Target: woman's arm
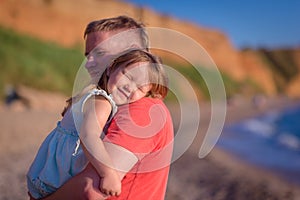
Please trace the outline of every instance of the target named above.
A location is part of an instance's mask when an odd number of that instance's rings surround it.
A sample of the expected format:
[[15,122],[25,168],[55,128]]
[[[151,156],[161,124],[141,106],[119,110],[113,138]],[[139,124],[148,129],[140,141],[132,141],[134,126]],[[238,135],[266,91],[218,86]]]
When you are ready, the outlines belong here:
[[84,115],[83,120],[80,131],[80,137],[83,147],[85,154],[90,162],[95,168],[101,178],[100,188],[103,193],[107,195],[119,195],[121,191],[121,180],[114,168],[113,163],[100,137],[100,133],[101,134],[110,114],[111,110],[111,106],[109,102],[105,98],[97,95],[95,99],[89,99],[86,103],[84,107]]

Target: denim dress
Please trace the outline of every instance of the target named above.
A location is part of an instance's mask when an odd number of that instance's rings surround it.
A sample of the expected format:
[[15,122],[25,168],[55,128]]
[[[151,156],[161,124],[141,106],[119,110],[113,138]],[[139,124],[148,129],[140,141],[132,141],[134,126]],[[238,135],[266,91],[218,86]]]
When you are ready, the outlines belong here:
[[84,154],[83,150],[80,144],[79,133],[83,117],[83,108],[86,101],[91,97],[97,95],[103,96],[112,104],[112,110],[106,125],[107,126],[118,109],[111,96],[107,94],[104,90],[92,89],[87,93],[77,102],[73,104],[71,108],[65,114],[62,120],[58,122],[56,127],[46,138],[41,145],[35,158],[27,174],[27,184],[29,192],[33,198],[38,199],[49,195],[54,192],[68,180],[83,170],[87,166],[88,161]]

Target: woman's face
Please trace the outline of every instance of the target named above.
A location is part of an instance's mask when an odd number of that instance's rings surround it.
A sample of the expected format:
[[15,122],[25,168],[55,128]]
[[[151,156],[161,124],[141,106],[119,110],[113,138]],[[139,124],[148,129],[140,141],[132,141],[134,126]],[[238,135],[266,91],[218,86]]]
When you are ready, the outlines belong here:
[[145,97],[151,88],[151,84],[149,83],[149,79],[147,67],[149,63],[143,62],[139,62],[137,63],[131,64],[126,67],[127,63],[124,63],[109,74],[108,87],[108,93],[112,94],[113,98],[117,105],[120,105],[133,102]]
[[119,53],[119,51],[113,48],[108,48],[108,43],[112,43],[115,41],[113,40],[109,40],[112,36],[116,34],[115,32],[92,32],[87,35],[86,42],[86,49],[85,53],[87,60],[85,66],[90,75],[92,79],[96,79],[96,81],[97,81],[113,58],[113,55],[115,55]]
[[86,35],[86,42],[85,55],[87,59],[86,62],[85,67],[89,73],[92,79],[97,82],[106,68],[108,66],[109,66],[113,59],[117,57],[124,51],[133,47],[137,48],[138,47],[140,48],[139,36],[136,31],[126,30],[119,30],[115,31],[102,31],[92,32]]

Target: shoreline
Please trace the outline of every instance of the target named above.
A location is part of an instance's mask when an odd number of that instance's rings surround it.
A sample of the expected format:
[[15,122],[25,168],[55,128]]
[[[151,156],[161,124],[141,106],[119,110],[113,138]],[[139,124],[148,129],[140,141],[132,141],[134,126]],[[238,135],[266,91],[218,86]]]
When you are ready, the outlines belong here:
[[[215,146],[221,150],[230,154],[238,160],[240,160],[252,166],[255,166],[276,175],[277,176],[287,182],[300,187],[300,179],[296,179],[300,177],[300,169],[294,172],[288,170],[294,170],[297,168],[281,164],[277,165],[275,161],[269,162],[264,162],[264,156],[268,158],[273,156],[278,153],[283,157],[283,152],[288,153],[290,159],[297,154],[298,150],[293,151],[286,149],[276,149],[272,150],[275,146],[271,145],[267,143],[262,143],[262,141],[265,141],[263,136],[259,136],[251,134],[247,134],[247,136],[240,136],[240,139],[235,139],[229,143],[232,145],[236,145],[241,146],[239,147],[231,147],[226,144],[226,140],[231,137],[237,137],[240,133],[236,130],[232,130],[230,127],[241,124],[241,122],[246,122],[250,120],[258,120],[268,116],[275,115],[286,112],[289,110],[296,108],[298,110],[300,107],[300,100],[277,99],[277,101],[273,101],[268,106],[267,104],[264,110],[257,113],[252,116],[240,119],[236,121],[232,121],[224,126],[230,129],[228,130],[224,130],[222,137],[225,141],[225,145],[220,144]],[[255,153],[249,152],[250,148],[241,148],[244,149],[243,153],[237,151],[242,146],[249,145],[251,146],[251,144],[255,146],[257,142],[260,142],[257,147],[262,151],[273,152],[271,153],[263,153],[257,157]],[[285,163],[288,163],[288,160],[284,160],[280,159]],[[255,141],[254,143],[248,142],[248,140]],[[247,158],[243,158],[244,154]],[[240,142],[240,145],[235,143]],[[257,150],[253,152],[259,152]],[[264,123],[264,121],[261,122]]]
[[[168,187],[167,200],[182,199],[186,200],[197,199],[224,199],[285,199],[289,200],[293,199],[297,200],[300,199],[300,184],[296,184],[281,177],[277,173],[258,165],[249,162],[245,159],[239,157],[233,153],[221,148],[217,144],[213,149],[206,157],[202,159],[198,158],[198,152],[210,118],[209,105],[204,104],[205,109],[202,109],[205,119],[203,119],[206,125],[199,131],[193,143],[185,154],[183,155],[171,165],[170,182],[173,185]],[[262,107],[255,107],[250,100],[242,100],[237,104],[228,106],[225,126],[236,123],[250,118],[254,118],[275,110],[280,111],[292,106],[299,105],[299,100],[291,100],[284,97],[277,99],[268,99]],[[186,188],[183,192],[180,188]],[[179,194],[177,190],[181,190]]]

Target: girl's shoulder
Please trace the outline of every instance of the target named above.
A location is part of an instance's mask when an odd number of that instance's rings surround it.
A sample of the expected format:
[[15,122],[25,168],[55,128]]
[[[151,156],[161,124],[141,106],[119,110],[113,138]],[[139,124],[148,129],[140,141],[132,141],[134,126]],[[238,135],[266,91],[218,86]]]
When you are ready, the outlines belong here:
[[107,100],[108,100],[112,107],[112,117],[117,111],[117,106],[111,95],[108,94],[105,90],[96,88],[92,88],[94,89],[89,90],[83,97],[81,105],[82,110],[84,106],[84,105],[88,99],[89,99],[94,96],[101,96],[105,98]]

